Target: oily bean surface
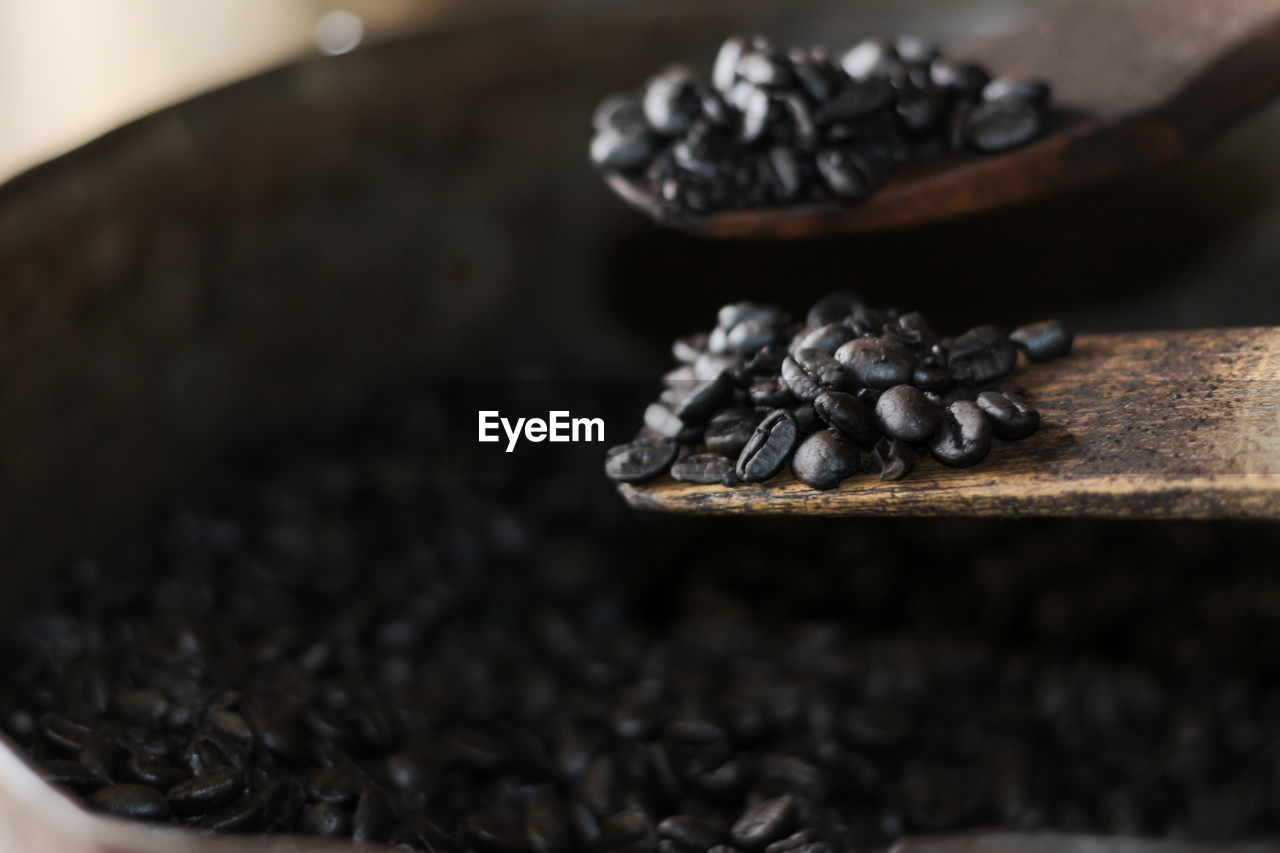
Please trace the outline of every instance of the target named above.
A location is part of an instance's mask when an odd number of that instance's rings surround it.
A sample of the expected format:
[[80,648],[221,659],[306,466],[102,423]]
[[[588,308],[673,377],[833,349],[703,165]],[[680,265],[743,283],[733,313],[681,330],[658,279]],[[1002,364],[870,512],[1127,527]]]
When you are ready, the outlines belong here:
[[766,480],[778,472],[786,462],[795,446],[798,436],[798,426],[794,415],[786,409],[776,409],[761,421],[739,457],[736,468],[737,477],[741,480],[749,482]]

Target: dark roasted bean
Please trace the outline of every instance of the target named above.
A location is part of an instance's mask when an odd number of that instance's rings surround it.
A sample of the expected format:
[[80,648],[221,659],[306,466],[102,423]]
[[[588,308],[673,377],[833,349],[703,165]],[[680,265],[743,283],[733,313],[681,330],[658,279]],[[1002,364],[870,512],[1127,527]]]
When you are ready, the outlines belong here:
[[1013,343],[995,327],[987,325],[974,328],[955,340],[950,347],[949,366],[957,380],[977,384],[983,384],[1007,375],[1016,366],[1017,350]]
[[151,756],[141,753],[136,753],[127,758],[125,773],[134,781],[167,790],[189,778],[190,775],[185,768],[159,757]]
[[966,467],[976,464],[986,457],[990,449],[991,437],[991,428],[986,416],[976,403],[965,401],[957,401],[947,406],[942,415],[942,422],[930,446],[933,456],[944,464],[955,467]]
[[660,402],[655,402],[647,407],[644,416],[644,425],[662,438],[674,438],[680,435],[686,427],[684,423],[674,412],[670,406]]
[[926,398],[923,392],[914,386],[902,384],[886,390],[877,402],[875,412],[877,424],[885,435],[912,444],[917,444],[925,442],[938,426],[939,418],[934,404]]
[[761,378],[754,380],[748,389],[748,397],[753,407],[769,409],[789,407],[799,403],[784,382],[779,378]]
[[1046,320],[1016,328],[1009,336],[1010,340],[1024,351],[1032,363],[1039,363],[1068,355],[1073,342],[1073,334],[1058,320]]
[[749,409],[728,409],[714,416],[708,423],[703,437],[708,451],[736,459],[750,439],[761,419],[760,415]]
[[984,100],[997,100],[1009,96],[1017,97],[1042,107],[1048,103],[1051,95],[1051,87],[1043,81],[1030,79],[994,79],[983,88],[982,93]]
[[885,41],[877,39],[867,39],[852,48],[844,54],[840,61],[842,69],[851,77],[857,80],[875,77],[887,77],[901,63],[892,45]]
[[201,829],[213,832],[250,832],[262,830],[265,822],[264,801],[255,795],[243,797],[229,805],[204,814],[193,824]]
[[203,814],[226,805],[240,797],[245,789],[244,777],[239,770],[230,767],[190,779],[171,788],[168,794],[169,805],[175,815],[192,815]]
[[714,379],[702,381],[689,388],[674,411],[674,415],[684,425],[699,425],[705,423],[711,416],[731,402],[733,391],[733,384],[728,372],[723,372]]
[[954,385],[954,380],[950,371],[941,367],[929,365],[917,365],[912,374],[912,384],[924,391],[937,392],[945,392]]
[[860,454],[854,445],[838,437],[828,430],[820,430],[805,438],[796,449],[792,461],[792,470],[797,479],[813,488],[822,490],[834,488],[846,478],[860,471]]
[[728,92],[738,80],[737,73],[739,61],[747,47],[747,41],[739,37],[731,37],[723,42],[716,56],[712,76],[712,85],[721,92]]
[[841,323],[849,318],[859,309],[865,307],[853,294],[837,292],[828,295],[813,305],[806,316],[806,325],[811,328],[821,327],[834,323]]
[[97,735],[87,742],[78,757],[79,762],[96,778],[104,783],[116,780],[124,752],[113,739],[102,735]]
[[130,783],[121,783],[99,789],[91,796],[91,801],[94,806],[113,815],[140,820],[163,820],[168,818],[170,814],[169,804],[163,794],[149,786]]
[[845,380],[845,371],[843,365],[832,356],[818,349],[802,348],[784,359],[781,369],[781,376],[784,383],[796,398],[805,402],[811,402],[821,393],[841,390]]
[[1040,135],[1045,125],[1044,111],[1031,101],[1014,95],[1006,95],[976,105],[969,111],[965,124],[965,134],[970,145],[982,152],[997,153],[1024,145]]
[[644,811],[633,809],[620,812],[612,816],[601,825],[599,838],[595,843],[601,848],[607,850],[626,850],[630,853],[652,853],[657,847],[657,837],[650,818]]
[[641,169],[651,161],[657,149],[656,143],[647,130],[640,130],[623,133],[613,130],[605,130],[597,133],[592,140],[590,150],[591,161],[597,167],[627,173]]
[[796,816],[796,801],[790,794],[773,799],[764,801],[744,812],[733,825],[730,831],[734,843],[751,850],[760,849],[789,833]]
[[670,471],[672,478],[678,481],[707,485],[718,484],[728,486],[736,485],[738,481],[734,460],[717,453],[691,454],[676,460],[672,465]]
[[651,127],[662,135],[675,136],[686,132],[700,113],[701,104],[691,73],[685,68],[674,66],[651,79],[644,94],[643,103],[644,114]]
[[909,347],[891,336],[854,339],[838,349],[834,357],[848,368],[850,379],[853,384],[878,390],[883,390],[910,382],[914,371],[915,358]]
[[765,87],[783,86],[790,80],[791,74],[788,67],[767,54],[757,50],[750,50],[741,55],[736,65],[737,76],[754,85]]
[[938,46],[932,42],[916,36],[908,35],[898,36],[894,43],[894,50],[896,54],[903,62],[923,64],[927,65],[937,59],[940,54]]
[[99,732],[99,725],[91,718],[75,712],[65,712],[47,711],[38,718],[39,730],[51,744],[63,750],[77,752]]
[[818,396],[814,401],[815,410],[822,421],[841,435],[862,447],[870,447],[877,441],[879,436],[872,411],[856,396],[840,392],[826,392]]
[[998,438],[1005,440],[1018,440],[1028,437],[1038,429],[1040,421],[1039,413],[1020,398],[1006,393],[989,391],[978,394],[975,402],[988,419],[993,434]]
[[915,467],[916,455],[909,445],[897,440],[883,438],[873,447],[871,459],[873,468],[879,472],[881,480],[888,482],[900,480],[908,476]]
[[643,440],[611,449],[606,458],[605,472],[610,478],[618,482],[645,482],[665,472],[676,458],[678,447],[675,441],[669,438]]
[[798,426],[792,412],[778,408],[765,417],[758,426],[739,457],[736,468],[739,479],[748,482],[756,482],[770,478],[785,464],[798,439]]
[[793,349],[797,351],[804,349],[815,349],[825,353],[833,355],[837,349],[852,339],[853,335],[852,330],[842,322],[832,322],[814,329],[797,337]]
[[827,188],[835,197],[847,202],[860,201],[868,196],[880,182],[880,174],[872,161],[858,152],[850,149],[826,149],[818,153],[815,159],[818,170],[822,177]]
[[529,799],[525,812],[524,829],[527,846],[535,853],[567,853],[571,848],[571,839],[568,824],[561,805],[553,787],[549,786],[540,786]]
[[972,64],[954,64],[938,58],[930,66],[931,77],[936,84],[946,87],[966,96],[978,96],[990,80],[990,76],[981,68]]

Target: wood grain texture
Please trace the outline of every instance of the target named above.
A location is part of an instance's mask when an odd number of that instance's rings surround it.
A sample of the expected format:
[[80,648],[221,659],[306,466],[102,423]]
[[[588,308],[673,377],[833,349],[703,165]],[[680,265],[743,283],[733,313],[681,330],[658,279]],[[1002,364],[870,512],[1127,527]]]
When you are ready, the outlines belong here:
[[906,227],[1008,206],[1185,159],[1280,90],[1280,0],[1175,0],[1123,6],[1097,1],[1035,18],[1016,30],[948,50],[950,56],[980,62],[998,76],[1036,77],[1053,83],[1055,113],[1049,133],[1031,145],[997,156],[957,156],[909,165],[899,170],[869,199],[857,205],[826,203],[720,213],[706,217],[667,218],[643,188],[615,175],[607,178],[612,189],[627,203],[671,227],[711,238],[789,239]]
[[1020,442],[995,441],[988,459],[973,468],[953,469],[923,458],[910,478],[888,484],[871,475],[857,475],[829,492],[810,489],[785,472],[765,483],[723,487],[678,483],[667,477],[643,486],[620,486],[621,493],[635,508],[686,513],[842,516],[1035,516],[1145,518],[1280,518],[1280,328],[1257,328],[1081,336],[1068,359],[1022,368],[1013,378],[1026,386],[1043,419],[1039,432]]

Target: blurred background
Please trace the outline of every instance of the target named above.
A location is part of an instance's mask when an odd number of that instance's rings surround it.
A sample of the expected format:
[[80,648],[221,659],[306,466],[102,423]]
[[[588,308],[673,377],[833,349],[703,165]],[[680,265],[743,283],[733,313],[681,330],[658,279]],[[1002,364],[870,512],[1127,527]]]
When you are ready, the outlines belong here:
[[235,0],[114,0],[110,3],[86,3],[75,0],[10,0],[0,4],[0,155],[0,180],[74,147],[122,123],[199,92],[267,68],[289,58],[316,52],[340,53],[395,32],[422,27],[440,16],[443,0]]

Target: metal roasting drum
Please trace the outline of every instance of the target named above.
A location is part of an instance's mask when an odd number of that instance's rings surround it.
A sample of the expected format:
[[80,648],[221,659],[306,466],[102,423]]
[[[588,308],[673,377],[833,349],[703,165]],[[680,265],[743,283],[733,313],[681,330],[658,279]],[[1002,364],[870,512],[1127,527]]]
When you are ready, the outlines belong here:
[[[753,297],[800,305],[839,282],[880,303],[917,304],[954,321],[1020,319],[1052,311],[1092,330],[1250,324],[1280,307],[1273,271],[1280,269],[1280,159],[1268,155],[1280,133],[1280,112],[1274,108],[1239,128],[1196,164],[1027,208],[924,229],[796,246],[716,245],[658,231],[615,200],[586,164],[589,116],[601,95],[633,86],[663,61],[708,57],[725,34],[750,28],[796,43],[847,43],[868,32],[911,31],[947,37],[1005,23],[1026,3],[925,4],[909,9],[878,0],[851,17],[847,3],[749,0],[728,9],[709,0],[650,2],[582,3],[510,13],[447,17],[434,31],[340,57],[305,60],[148,116],[0,187],[0,541],[4,557],[3,620],[17,616],[44,576],[141,520],[153,501],[200,469],[229,429],[273,424],[413,370],[446,375],[465,357],[497,349],[510,332],[545,335],[602,373],[658,366],[677,322],[660,310],[679,295],[691,315],[708,317],[724,300]],[[41,782],[15,752],[0,744],[0,850],[29,853],[350,849],[307,839],[200,836],[90,815]],[[1097,850],[1144,853],[1144,841],[999,834],[907,841],[903,849],[929,851]],[[1201,851],[1245,848],[1168,842],[1152,850]]]

